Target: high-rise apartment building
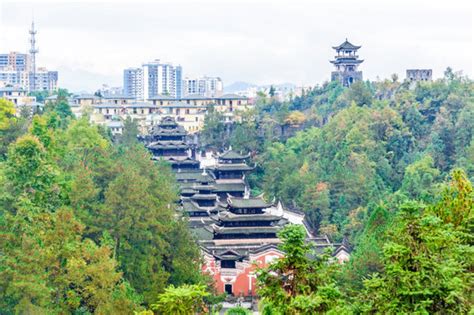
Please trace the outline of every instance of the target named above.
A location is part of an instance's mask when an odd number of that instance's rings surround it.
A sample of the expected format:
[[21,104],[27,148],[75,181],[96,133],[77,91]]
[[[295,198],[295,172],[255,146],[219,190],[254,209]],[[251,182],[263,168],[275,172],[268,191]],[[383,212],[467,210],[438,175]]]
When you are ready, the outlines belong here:
[[9,52],[11,53],[6,53],[0,54],[0,70],[23,71],[30,71],[30,57],[28,54],[24,53],[14,52]]
[[143,99],[143,68],[129,68],[124,70],[123,89],[126,96],[132,97],[136,99]]
[[130,68],[124,70],[124,91],[126,95],[145,100],[161,95],[168,95],[176,98],[180,98],[182,93],[182,66],[174,66],[170,63],[162,63],[159,59],[143,64],[141,68]]
[[36,69],[35,74],[35,84],[33,88],[31,77],[29,82],[30,86],[30,91],[53,91],[57,89],[58,87],[58,72],[56,71],[49,71],[45,68],[39,67],[41,68]]
[[205,77],[189,78],[185,78],[183,81],[184,91],[184,95],[198,95],[208,97],[220,97],[223,93],[223,84],[222,80],[218,77],[211,77],[203,76]]
[[183,81],[182,72],[182,68],[180,65],[175,67],[175,71],[176,89],[176,98],[181,98],[183,95]]

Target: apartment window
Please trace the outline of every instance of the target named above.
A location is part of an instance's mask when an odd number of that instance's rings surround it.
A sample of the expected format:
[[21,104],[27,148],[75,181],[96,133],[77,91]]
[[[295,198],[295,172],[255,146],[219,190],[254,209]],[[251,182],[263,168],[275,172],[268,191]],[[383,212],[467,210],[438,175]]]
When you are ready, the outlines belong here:
[[137,114],[137,109],[135,107],[133,110],[133,114]]
[[109,114],[109,109],[106,109],[106,114]]
[[198,117],[195,117],[195,121],[197,122],[198,121]]
[[186,109],[186,114],[190,114],[190,110],[188,109]]

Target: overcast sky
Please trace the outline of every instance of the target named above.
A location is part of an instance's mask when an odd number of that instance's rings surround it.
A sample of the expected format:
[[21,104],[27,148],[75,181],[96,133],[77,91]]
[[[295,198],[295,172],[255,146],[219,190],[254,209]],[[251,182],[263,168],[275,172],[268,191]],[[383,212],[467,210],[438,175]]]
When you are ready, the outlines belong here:
[[365,79],[385,78],[396,72],[403,79],[407,68],[432,68],[435,77],[440,77],[447,66],[473,77],[473,1],[418,1],[414,0],[380,1],[359,0],[313,1],[185,0],[143,2],[135,1],[16,1],[0,0],[0,52],[28,51],[28,33],[33,13],[38,30],[37,41],[40,51],[36,64],[60,71],[60,85],[74,91],[98,89],[103,82],[116,87],[122,85],[123,68],[137,66],[146,61],[157,59],[182,65],[185,76],[201,75],[220,76],[227,85],[238,80],[259,84],[291,82],[297,85],[314,85],[329,79],[332,68],[329,60],[335,56],[331,46],[340,44],[347,37],[353,44],[362,45],[358,55],[365,60],[361,67]]

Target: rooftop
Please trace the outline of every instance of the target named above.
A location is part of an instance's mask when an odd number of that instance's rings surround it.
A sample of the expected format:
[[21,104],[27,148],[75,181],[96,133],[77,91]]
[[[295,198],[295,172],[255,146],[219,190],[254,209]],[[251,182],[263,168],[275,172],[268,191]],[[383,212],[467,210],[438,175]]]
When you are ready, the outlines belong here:
[[231,149],[223,153],[218,156],[219,159],[228,160],[243,160],[249,158],[250,155],[249,154],[244,156],[245,155],[239,154],[239,153]]
[[238,170],[245,171],[249,171],[254,169],[255,168],[251,167],[244,163],[236,163],[232,164],[231,163],[227,164],[217,164],[219,165],[215,166],[215,170],[226,171],[240,171]]
[[235,214],[229,211],[222,211],[217,217],[218,220],[229,222],[254,221],[278,221],[283,218],[280,216],[273,215],[268,213],[256,214]]
[[225,94],[219,97],[216,97],[216,99],[220,99],[235,100],[243,100],[247,99],[246,97],[236,94]]
[[104,99],[129,99],[131,100],[136,99],[134,97],[126,95],[105,95],[101,97]]
[[356,50],[362,47],[354,45],[347,40],[347,37],[346,39],[343,43],[338,46],[333,46],[332,48],[338,51],[339,50],[347,49],[348,50]]
[[271,204],[266,203],[263,199],[262,197],[241,198],[230,196],[229,196],[227,200],[228,203],[230,207],[235,208],[267,208],[271,206]]
[[330,62],[334,64],[359,64],[363,62],[365,60],[360,60],[352,58],[338,58],[335,60],[331,60]]
[[244,192],[245,190],[245,185],[242,181],[242,183],[220,183],[216,184],[215,192]]
[[244,234],[265,233],[277,233],[281,227],[277,226],[262,226],[256,227],[252,226],[246,227],[222,227],[215,225],[213,225],[214,232],[217,234]]

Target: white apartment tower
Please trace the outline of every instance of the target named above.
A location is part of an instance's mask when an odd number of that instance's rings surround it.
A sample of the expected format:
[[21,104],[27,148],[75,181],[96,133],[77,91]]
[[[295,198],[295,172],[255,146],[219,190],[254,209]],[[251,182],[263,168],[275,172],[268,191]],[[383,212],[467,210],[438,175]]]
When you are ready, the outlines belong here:
[[182,66],[174,66],[170,63],[162,63],[159,59],[143,64],[141,68],[130,68],[124,70],[124,93],[137,99],[145,100],[160,95],[168,95],[172,97],[179,98],[181,97],[182,89]]
[[144,96],[143,91],[143,68],[129,68],[124,70],[124,79],[123,84],[124,94],[127,96],[132,97],[136,99],[143,99]]
[[202,77],[190,78],[188,77],[183,80],[184,90],[184,95],[198,95],[206,97],[220,97],[223,93],[223,84],[222,80],[218,77],[209,77],[206,76]]

